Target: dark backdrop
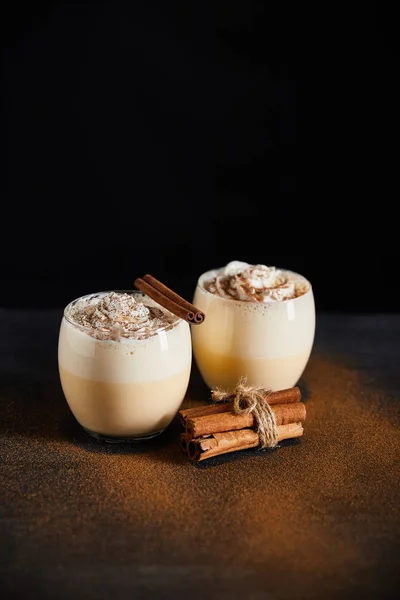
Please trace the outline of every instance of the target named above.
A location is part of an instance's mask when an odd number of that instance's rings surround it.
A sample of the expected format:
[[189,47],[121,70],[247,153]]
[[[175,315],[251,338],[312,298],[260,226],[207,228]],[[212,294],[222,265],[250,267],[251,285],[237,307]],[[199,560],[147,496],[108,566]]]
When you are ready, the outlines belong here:
[[130,288],[134,279],[148,271],[187,297],[191,296],[199,273],[235,259],[299,270],[313,281],[318,310],[398,311],[396,207],[398,190],[393,139],[396,71],[394,67],[391,15],[379,14],[374,3],[363,3],[363,9],[337,5],[320,8],[261,1],[196,3],[170,2],[45,2],[23,5],[15,1],[2,21],[4,46],[4,125],[5,175],[2,181],[1,306],[61,307],[78,295],[101,289]]

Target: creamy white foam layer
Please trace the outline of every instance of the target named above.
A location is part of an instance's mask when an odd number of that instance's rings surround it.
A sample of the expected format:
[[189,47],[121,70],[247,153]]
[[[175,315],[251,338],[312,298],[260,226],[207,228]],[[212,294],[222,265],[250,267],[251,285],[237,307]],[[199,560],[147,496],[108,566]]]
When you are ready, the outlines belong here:
[[251,359],[279,359],[302,354],[312,347],[315,329],[315,309],[313,293],[310,283],[301,275],[290,271],[285,271],[287,276],[303,285],[307,291],[298,297],[284,301],[260,302],[238,301],[231,298],[223,298],[216,294],[209,293],[206,288],[206,282],[213,280],[220,271],[212,270],[201,275],[192,302],[207,314],[207,320],[201,326],[192,329],[192,339],[193,347],[199,345],[205,348],[209,348],[212,353]]
[[190,366],[191,362],[191,342],[190,329],[187,322],[180,320],[170,329],[164,329],[157,332],[150,337],[144,339],[122,338],[118,341],[109,339],[105,340],[98,339],[72,324],[64,318],[61,325],[58,352],[60,366],[75,375],[95,381],[105,381],[125,383],[137,383],[162,380],[178,373]]
[[110,339],[131,338],[142,339],[154,334],[159,329],[170,325],[176,321],[176,317],[151,304],[150,298],[144,303],[140,296],[131,294],[112,291],[98,294],[93,294],[71,303],[66,310],[66,315],[69,320],[86,329],[88,334],[99,339]]
[[204,287],[210,292],[223,298],[236,300],[265,303],[276,302],[293,299],[305,293],[309,288],[305,279],[297,276],[293,273],[264,265],[252,265],[239,261],[232,261],[225,266],[215,271],[209,279],[204,281]]

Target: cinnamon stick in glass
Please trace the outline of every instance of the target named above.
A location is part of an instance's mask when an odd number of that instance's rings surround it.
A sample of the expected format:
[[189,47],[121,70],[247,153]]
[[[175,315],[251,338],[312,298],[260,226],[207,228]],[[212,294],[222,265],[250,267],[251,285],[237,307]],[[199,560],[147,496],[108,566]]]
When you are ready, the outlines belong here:
[[[252,429],[242,429],[240,430],[216,433],[209,437],[203,437],[192,439],[187,443],[187,453],[190,460],[196,462],[227,453],[237,451],[259,447],[259,438],[256,432]],[[288,439],[297,438],[302,436],[304,431],[301,422],[286,424],[277,427],[278,435],[278,442]]]
[[[217,414],[211,414],[195,417],[186,417],[185,422],[186,432],[190,434],[194,438],[217,433],[238,430],[248,428],[254,428],[256,424],[252,413],[246,413],[238,414],[233,411],[228,411]],[[305,421],[306,415],[306,408],[304,402],[298,402],[290,404],[282,404],[270,406],[274,414],[277,426],[286,425],[292,423]]]
[[189,302],[177,294],[161,282],[149,274],[147,274],[142,278],[137,278],[134,283],[135,287],[147,295],[156,302],[165,308],[170,312],[192,324],[201,324],[205,318],[205,314]]

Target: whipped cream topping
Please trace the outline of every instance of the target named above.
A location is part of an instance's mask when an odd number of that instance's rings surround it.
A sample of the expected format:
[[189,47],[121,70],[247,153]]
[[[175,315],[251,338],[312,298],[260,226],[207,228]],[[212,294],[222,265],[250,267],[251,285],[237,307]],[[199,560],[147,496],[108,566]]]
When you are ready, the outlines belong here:
[[87,329],[90,335],[103,340],[107,339],[118,340],[122,338],[128,338],[143,339],[155,333],[161,328],[173,323],[176,318],[172,315],[167,314],[157,307],[149,306],[138,300],[131,294],[115,292],[111,292],[103,295],[94,295],[90,297],[81,299],[74,303],[67,312],[67,317],[76,324]]
[[267,303],[292,299],[303,294],[309,289],[305,280],[298,278],[292,273],[260,264],[254,265],[239,261],[232,261],[216,272],[215,276],[205,282],[204,286],[207,291],[227,299],[262,302]]

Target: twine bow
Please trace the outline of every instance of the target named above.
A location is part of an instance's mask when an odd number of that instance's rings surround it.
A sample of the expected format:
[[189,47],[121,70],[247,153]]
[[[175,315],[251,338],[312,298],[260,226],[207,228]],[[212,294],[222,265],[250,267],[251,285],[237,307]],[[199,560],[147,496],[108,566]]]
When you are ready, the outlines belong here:
[[232,393],[217,387],[212,390],[212,399],[216,402],[222,402],[233,401],[233,411],[237,414],[252,413],[256,426],[256,431],[259,437],[261,448],[272,448],[277,446],[278,442],[278,434],[275,416],[267,400],[271,391],[259,386],[251,386],[247,385],[247,377],[241,377]]

